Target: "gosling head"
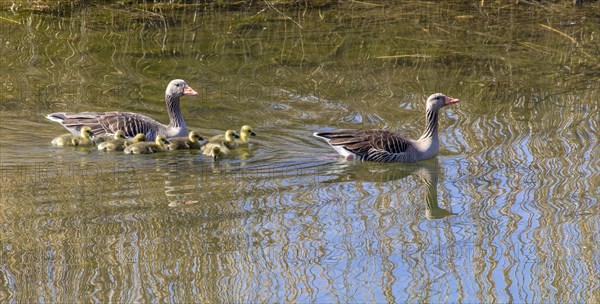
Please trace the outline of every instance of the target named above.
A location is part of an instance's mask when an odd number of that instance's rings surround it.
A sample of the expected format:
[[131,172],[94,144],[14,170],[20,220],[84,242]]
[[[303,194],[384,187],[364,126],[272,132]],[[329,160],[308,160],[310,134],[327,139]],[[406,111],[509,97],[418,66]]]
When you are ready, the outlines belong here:
[[203,141],[204,139],[203,137],[199,135],[196,131],[191,131],[188,136],[190,141],[196,143],[200,141]]
[[119,130],[115,132],[113,139],[126,139],[126,136],[124,131],[120,130]]
[[256,136],[256,134],[253,130],[249,125],[245,125],[241,128],[240,135],[241,137],[245,137],[246,139],[249,135],[252,136]]
[[155,140],[155,143],[160,146],[162,146],[170,144],[170,143],[167,139],[165,135],[158,135]]
[[146,137],[144,133],[140,133],[136,134],[134,138],[131,140],[135,143],[136,142],[142,142],[146,141]]
[[213,159],[213,160],[217,160],[219,157],[221,153],[221,151],[220,147],[215,145],[215,146],[212,147],[211,151],[211,155]]
[[80,129],[81,136],[86,139],[92,139],[94,136],[93,132],[92,132],[90,127],[89,126],[85,126]]
[[240,138],[240,137],[235,130],[230,130],[232,129],[228,130],[227,129],[225,136],[227,142],[232,142],[236,139]]

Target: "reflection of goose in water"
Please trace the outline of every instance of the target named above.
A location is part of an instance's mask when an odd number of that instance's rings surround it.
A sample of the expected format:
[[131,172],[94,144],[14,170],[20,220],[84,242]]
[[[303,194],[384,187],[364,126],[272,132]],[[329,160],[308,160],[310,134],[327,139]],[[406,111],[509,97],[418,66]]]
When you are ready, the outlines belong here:
[[339,177],[330,182],[358,181],[375,182],[384,182],[400,180],[412,175],[416,175],[423,184],[427,187],[426,200],[426,210],[425,215],[427,219],[440,219],[456,214],[439,207],[438,203],[437,190],[439,171],[438,159],[408,164],[399,164],[396,166],[386,165],[376,166],[372,163],[367,164],[363,163],[337,163],[342,165],[343,172],[335,172]]

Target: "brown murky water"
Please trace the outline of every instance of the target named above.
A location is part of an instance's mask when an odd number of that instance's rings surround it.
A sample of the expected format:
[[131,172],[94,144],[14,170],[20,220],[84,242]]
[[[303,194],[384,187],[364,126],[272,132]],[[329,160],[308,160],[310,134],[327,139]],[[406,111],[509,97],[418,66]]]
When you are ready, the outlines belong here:
[[[597,2],[580,7],[450,2],[443,4],[410,2],[380,5],[360,1],[320,8],[244,7],[232,11],[201,5],[93,5],[62,12],[21,16],[3,10],[0,25],[0,150],[1,195],[0,204],[0,302],[554,302],[599,302],[599,266],[600,128],[600,10]],[[141,112],[166,123],[163,95],[167,83],[174,78],[183,78],[201,94],[181,100],[187,124],[207,137],[248,123],[259,133],[249,147],[218,163],[193,151],[140,156],[51,147],[50,140],[65,129],[43,118],[48,112],[118,110]],[[415,164],[384,164],[344,161],[311,133],[334,128],[388,128],[418,138],[424,125],[424,98],[439,91],[464,101],[441,111],[440,134],[442,148],[437,159]]]

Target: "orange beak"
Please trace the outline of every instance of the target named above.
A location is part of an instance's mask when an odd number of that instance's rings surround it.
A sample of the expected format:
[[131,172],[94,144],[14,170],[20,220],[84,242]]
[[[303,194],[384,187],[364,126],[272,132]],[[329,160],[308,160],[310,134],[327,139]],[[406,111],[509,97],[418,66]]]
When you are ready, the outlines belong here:
[[445,105],[447,105],[459,102],[461,101],[459,99],[455,99],[450,97],[446,97],[445,100],[444,106]]
[[195,96],[199,94],[189,86],[187,86],[184,88],[183,95],[188,96]]

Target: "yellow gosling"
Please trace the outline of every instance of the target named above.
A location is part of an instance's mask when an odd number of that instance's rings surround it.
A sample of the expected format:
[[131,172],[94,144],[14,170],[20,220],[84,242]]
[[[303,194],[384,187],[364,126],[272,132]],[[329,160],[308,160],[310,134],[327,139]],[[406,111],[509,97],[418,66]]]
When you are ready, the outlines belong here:
[[125,148],[124,151],[125,154],[150,154],[158,152],[166,151],[168,146],[169,142],[164,135],[157,135],[155,142],[141,142],[133,143]]
[[241,128],[239,136],[241,136],[240,137],[237,141],[239,145],[246,145],[248,144],[250,140],[249,136],[256,136],[256,134],[253,130],[249,125],[245,125]]
[[235,130],[227,130],[225,134],[223,135],[218,135],[214,136],[209,139],[209,143],[213,143],[218,144],[232,150],[238,148],[238,144],[237,139],[241,137],[237,134]]
[[196,131],[190,131],[188,137],[177,137],[169,139],[170,144],[168,145],[168,149],[171,150],[194,149],[200,149],[204,140],[204,138],[200,136]]
[[215,161],[219,158],[220,158],[225,155],[222,151],[220,147],[217,145],[216,145],[212,147],[210,151],[210,155],[213,159]]
[[112,140],[105,141],[98,144],[95,139],[95,141],[98,145],[98,150],[107,152],[112,151],[123,151],[126,146],[128,145],[128,141],[126,138],[124,131],[120,130],[118,130],[114,135]]
[[111,140],[123,138],[126,138],[125,134],[122,130],[118,130],[118,131],[113,134],[115,135],[111,135],[103,134],[105,135],[94,136],[94,143],[97,145]]
[[133,139],[129,140],[129,145],[133,143],[144,142],[146,141],[146,137],[144,133],[138,133]]
[[98,144],[98,150],[108,152],[119,151],[123,151],[128,146],[134,143],[141,142],[145,141],[145,135],[142,133],[137,134],[133,139],[126,139],[125,134],[121,129],[114,134],[115,139]]
[[203,154],[212,157],[215,161],[217,158],[221,158],[225,156],[230,153],[230,149],[221,143],[221,144],[217,143],[213,143],[209,142],[204,146],[203,150]]
[[92,132],[90,127],[85,126],[80,129],[81,135],[67,134],[62,135],[57,137],[52,140],[52,144],[56,146],[93,146],[94,144],[93,138],[94,136]]

